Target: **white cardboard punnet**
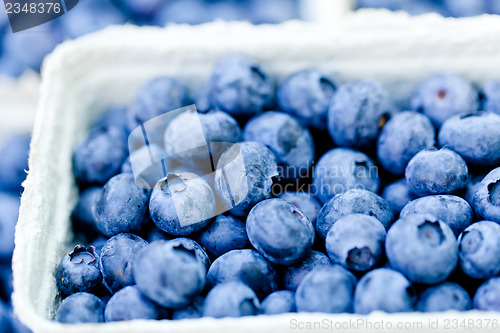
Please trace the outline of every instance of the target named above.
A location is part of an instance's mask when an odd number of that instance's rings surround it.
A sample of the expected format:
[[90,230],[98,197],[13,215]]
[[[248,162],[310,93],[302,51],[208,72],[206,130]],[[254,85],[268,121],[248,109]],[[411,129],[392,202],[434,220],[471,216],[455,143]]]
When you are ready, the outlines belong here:
[[[13,304],[21,320],[36,332],[114,332],[284,332],[319,324],[325,330],[359,331],[363,326],[353,326],[353,322],[378,325],[392,331],[419,332],[424,331],[447,332],[446,323],[453,329],[453,320],[482,320],[482,331],[496,331],[498,324],[486,326],[486,319],[500,320],[500,314],[479,312],[432,314],[390,314],[374,313],[368,316],[313,314],[306,313],[219,320],[208,318],[178,321],[143,321],[67,326],[52,322],[59,303],[53,272],[63,255],[70,250],[72,241],[69,219],[71,210],[77,198],[77,191],[72,172],[72,150],[85,134],[91,122],[108,106],[129,103],[143,82],[157,76],[166,75],[178,77],[194,90],[204,85],[215,62],[226,54],[241,53],[256,57],[276,79],[301,69],[315,67],[346,81],[371,78],[380,81],[400,104],[404,106],[416,82],[433,73],[450,72],[461,74],[479,84],[500,77],[500,16],[485,16],[462,19],[445,19],[433,14],[412,18],[403,13],[366,10],[348,16],[342,21],[327,27],[298,21],[272,26],[217,22],[199,26],[174,25],[165,28],[114,27],[59,46],[44,63],[40,99],[35,121],[29,165],[30,169],[21,203],[20,216],[16,233],[16,247],[13,259],[14,279]],[[435,321],[439,319],[439,330],[431,327]],[[480,328],[475,323],[468,331]]]

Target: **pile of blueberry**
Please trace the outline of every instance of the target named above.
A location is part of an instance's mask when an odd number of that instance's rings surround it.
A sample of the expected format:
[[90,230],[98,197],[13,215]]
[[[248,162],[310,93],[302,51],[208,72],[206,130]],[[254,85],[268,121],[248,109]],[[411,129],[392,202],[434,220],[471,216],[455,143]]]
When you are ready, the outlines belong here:
[[16,223],[18,219],[18,213],[22,188],[21,183],[24,181],[28,167],[28,157],[30,138],[30,134],[19,134],[13,136],[2,142],[0,149],[0,331],[5,332],[24,333],[30,331],[22,325],[14,315],[11,302],[12,286],[12,270],[11,266],[14,247],[14,236]]
[[[416,86],[407,110],[398,109],[382,86],[371,80],[343,83],[314,68],[293,73],[277,84],[256,60],[239,54],[223,58],[216,65],[206,89],[193,95],[199,112],[179,114],[159,135],[150,135],[148,144],[128,154],[127,140],[129,132],[149,120],[193,102],[186,87],[175,78],[161,77],[144,84],[130,107],[110,110],[97,120],[86,137],[73,151],[74,172],[81,194],[72,216],[75,242],[82,244],[63,257],[54,275],[62,300],[55,319],[63,323],[105,322],[138,319],[179,319],[205,317],[227,317],[294,312],[354,313],[465,310],[472,309],[500,311],[500,183],[500,82],[491,82],[480,89],[456,74],[433,75]],[[150,156],[166,154],[184,161],[184,167],[160,176],[152,189],[137,185],[132,169],[144,169]],[[192,116],[198,116],[207,142],[229,142],[229,148],[211,153],[216,170],[206,179],[196,172],[203,156],[196,148],[198,139]]]
[[500,14],[500,0],[357,0],[357,6],[363,8],[385,8],[391,10],[402,10],[406,11],[412,15],[416,15],[433,12],[439,13],[444,16],[461,17],[466,17],[484,14]]
[[76,38],[102,29],[110,25],[117,25],[129,23],[140,25],[163,26],[169,23],[199,24],[216,20],[247,20],[255,24],[269,23],[274,24],[299,17],[297,0],[138,0],[81,0],[76,7],[63,16],[41,26],[13,34],[9,26],[8,18],[4,7],[0,5],[0,76],[6,75],[16,77],[20,75],[28,68],[39,72],[43,58],[64,40]]

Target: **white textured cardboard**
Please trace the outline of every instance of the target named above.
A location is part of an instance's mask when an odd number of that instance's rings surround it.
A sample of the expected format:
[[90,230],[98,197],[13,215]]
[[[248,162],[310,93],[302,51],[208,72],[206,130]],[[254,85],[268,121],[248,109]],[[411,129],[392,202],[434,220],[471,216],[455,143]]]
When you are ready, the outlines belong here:
[[[361,11],[328,28],[308,23],[294,22],[273,26],[266,25],[255,27],[245,23],[228,23],[218,22],[200,26],[170,26],[166,29],[155,28],[115,27],[59,46],[44,64],[40,100],[35,122],[30,160],[30,170],[25,186],[16,236],[16,248],[13,259],[14,275],[14,306],[22,321],[37,332],[251,332],[278,332],[293,331],[318,321],[323,330],[358,331],[352,324],[359,319],[376,324],[377,331],[448,332],[454,328],[454,319],[471,323],[465,330],[497,331],[500,315],[480,312],[433,314],[389,314],[374,313],[369,316],[312,314],[290,314],[272,317],[263,316],[237,319],[204,319],[172,322],[139,321],[93,325],[78,325],[70,327],[51,322],[59,303],[53,272],[61,257],[69,250],[72,237],[69,226],[69,217],[77,195],[71,164],[72,150],[86,132],[90,123],[107,105],[129,103],[142,83],[155,76],[168,75],[178,77],[195,90],[206,82],[214,63],[224,55],[236,53],[248,54],[260,60],[269,73],[278,79],[299,69],[317,67],[345,81],[372,78],[381,81],[398,101],[404,101],[417,81],[433,73],[447,71],[464,75],[478,84],[500,77],[500,17],[490,16],[462,19],[444,19],[434,14],[412,18],[402,13],[393,14],[385,11]],[[440,329],[431,328],[428,320],[439,320]]]

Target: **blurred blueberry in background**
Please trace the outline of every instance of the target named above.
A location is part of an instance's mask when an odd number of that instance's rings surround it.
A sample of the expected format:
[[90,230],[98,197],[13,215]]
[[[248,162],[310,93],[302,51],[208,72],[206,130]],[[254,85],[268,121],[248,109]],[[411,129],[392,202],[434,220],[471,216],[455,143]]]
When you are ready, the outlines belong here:
[[[201,24],[215,20],[246,20],[254,24],[275,24],[300,17],[300,0],[132,0],[81,0],[78,5],[68,13],[53,21],[20,33],[12,34],[4,8],[0,7],[0,36],[4,45],[0,46],[0,76],[18,77],[28,68],[39,71],[43,57],[54,49],[54,47],[65,39],[72,39],[104,28],[110,25],[129,23],[140,25],[152,25],[163,26],[169,23]],[[406,11],[411,15],[416,15],[433,12],[446,16],[458,17],[479,15],[485,13],[500,14],[500,0],[356,0],[356,8],[383,8]]]
[[150,17],[155,14],[155,13],[166,0],[116,0],[118,7],[126,14],[128,14],[133,17],[142,17],[146,18]]
[[411,15],[418,15],[431,12],[436,12],[444,16],[461,17],[475,16],[487,13],[492,14],[498,14],[500,11],[500,4],[498,0],[357,0],[357,8],[385,8],[391,10],[402,10],[406,11]]
[[62,32],[71,38],[76,38],[102,29],[109,25],[118,24],[122,24],[126,22],[126,18],[120,10],[113,5],[111,1],[105,0],[81,0],[75,9],[61,17],[61,28]]
[[18,216],[19,200],[18,196],[6,193],[0,193],[0,261],[9,262],[13,252],[14,248],[14,237],[15,227],[17,220]]
[[271,24],[275,24],[279,23],[296,18],[298,18],[298,10],[295,0],[275,0],[271,1],[267,0],[254,0],[249,2],[249,13],[251,22],[255,24],[263,24],[267,23]]
[[209,5],[210,11],[212,15],[211,20],[216,20],[218,19],[226,21],[243,20],[247,19],[245,12],[246,8],[237,1],[217,1]]
[[3,40],[3,57],[10,58],[15,66],[16,62],[26,68],[30,68],[36,71],[39,71],[44,57],[53,50],[55,46],[64,40],[61,32],[55,22],[51,22],[46,24],[13,34],[9,27],[6,31]]
[[173,0],[164,3],[164,4],[158,11],[155,16],[154,23],[158,25],[162,26],[168,23],[172,23],[201,24],[210,21],[210,13],[207,12],[202,0]]
[[28,158],[31,135],[29,133],[13,135],[5,140],[0,147],[0,247],[0,332],[30,332],[13,315],[10,301],[10,297],[12,292],[12,275],[11,260],[14,247],[14,238],[15,228],[17,221],[20,202],[19,198],[22,191],[21,183],[24,181],[28,167]]
[[488,0],[443,0],[444,5],[449,9],[451,16],[459,17],[464,16],[474,16],[482,14],[487,12],[487,4]]
[[13,136],[5,141],[0,147],[0,156],[3,156],[0,160],[0,191],[8,191],[16,194],[20,194],[22,190],[21,184],[24,180],[26,176],[26,171],[28,168],[28,158],[29,146],[31,138],[30,134],[22,134]]
[[28,68],[39,71],[43,58],[65,39],[73,39],[102,29],[110,25],[120,25],[126,23],[163,26],[169,23],[199,24],[216,20],[246,20],[256,24],[267,23],[278,23],[298,17],[298,0],[278,0],[274,1],[260,0],[80,0],[77,6],[68,13],[53,21],[20,33],[13,34],[8,24],[8,19],[3,6],[0,10],[0,36],[2,40],[0,47],[0,76],[18,77]]

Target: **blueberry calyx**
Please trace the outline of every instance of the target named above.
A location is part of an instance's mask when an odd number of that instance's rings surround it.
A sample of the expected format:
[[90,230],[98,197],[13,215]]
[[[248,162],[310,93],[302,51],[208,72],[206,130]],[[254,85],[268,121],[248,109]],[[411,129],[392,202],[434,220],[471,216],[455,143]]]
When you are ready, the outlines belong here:
[[264,73],[256,66],[251,66],[250,69],[252,76],[255,79],[257,79],[261,81],[266,81],[266,77]]
[[196,253],[194,249],[190,249],[186,248],[183,244],[177,244],[179,245],[175,245],[171,248],[175,251],[180,251],[185,252],[191,255],[195,258],[196,258]]
[[294,210],[292,211],[294,215],[298,217],[299,219],[303,219],[304,217],[302,213],[296,210]]
[[357,178],[366,178],[368,174],[368,163],[365,159],[365,161],[355,161],[354,164],[355,165],[353,175]]
[[478,114],[474,112],[469,112],[467,113],[466,113],[461,116],[460,115],[460,119],[470,118],[469,117],[475,116]]
[[[72,261],[77,264],[84,263],[89,264],[95,261],[97,256],[97,254],[94,246],[90,246],[86,247],[82,245],[76,245],[72,252],[67,255],[70,256],[71,261]],[[86,257],[91,257],[89,258],[91,259],[86,261]]]
[[378,120],[378,128],[381,129],[382,129],[389,120],[391,116],[387,113],[385,113],[381,115],[381,116]]
[[487,188],[488,190],[489,197],[489,201],[494,205],[496,206],[500,206],[500,179],[489,184]]
[[473,253],[477,251],[481,244],[483,240],[482,234],[480,231],[476,230],[472,230],[470,231],[464,231],[463,236],[462,234],[462,239],[459,245],[459,251],[463,253]]
[[427,220],[418,226],[418,238],[428,243],[432,246],[437,246],[441,244],[446,239],[441,228],[438,221],[431,221]]
[[447,94],[446,90],[442,89],[438,91],[437,95],[439,99],[444,99],[447,95]]
[[321,89],[324,92],[328,92],[336,89],[335,86],[328,78],[324,77],[320,77],[319,81]]
[[368,247],[363,247],[361,248],[355,247],[348,251],[348,253],[347,262],[351,263],[355,265],[361,265],[369,263],[372,259],[373,257],[371,251]]
[[240,312],[241,313],[245,315],[251,315],[256,313],[258,309],[254,301],[254,299],[250,298],[247,298],[243,299],[239,306]]

